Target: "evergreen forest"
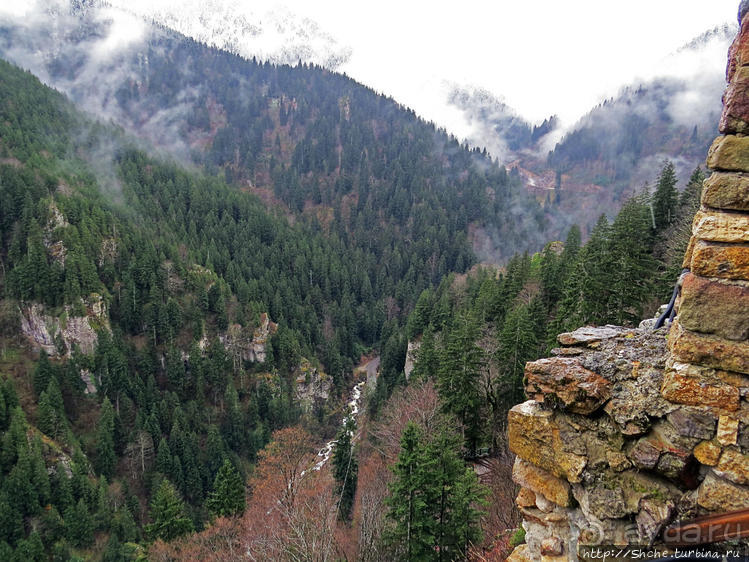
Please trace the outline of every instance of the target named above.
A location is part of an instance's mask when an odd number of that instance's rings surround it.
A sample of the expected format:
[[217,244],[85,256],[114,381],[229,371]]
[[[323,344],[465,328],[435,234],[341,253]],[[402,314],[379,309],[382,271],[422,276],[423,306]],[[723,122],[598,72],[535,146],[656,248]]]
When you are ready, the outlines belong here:
[[[549,242],[547,211],[521,188],[520,179],[482,151],[469,148],[408,110],[345,77],[310,65],[283,66],[247,61],[155,27],[144,49],[119,60],[128,75],[110,90],[118,119],[85,112],[86,83],[64,95],[9,61],[0,60],[0,560],[230,560],[246,553],[256,560],[456,560],[506,549],[518,516],[512,512],[504,427],[508,409],[522,400],[523,364],[547,354],[557,334],[588,324],[636,325],[667,301],[676,280],[704,176],[699,168],[679,190],[673,164],[665,161],[651,188],[638,188],[616,216],[602,215],[592,230],[570,227],[564,242]],[[74,80],[90,61],[75,56],[102,24],[82,18],[56,57],[45,60],[49,81]],[[497,265],[479,263],[474,246],[477,230],[493,233]],[[183,103],[190,107],[156,135],[138,126]],[[3,27],[3,49],[37,40]],[[473,467],[478,458],[490,459],[489,477],[480,479]],[[356,383],[366,383],[360,403],[349,398]],[[331,439],[330,458],[316,454]],[[412,368],[406,369],[408,349],[415,350]]]

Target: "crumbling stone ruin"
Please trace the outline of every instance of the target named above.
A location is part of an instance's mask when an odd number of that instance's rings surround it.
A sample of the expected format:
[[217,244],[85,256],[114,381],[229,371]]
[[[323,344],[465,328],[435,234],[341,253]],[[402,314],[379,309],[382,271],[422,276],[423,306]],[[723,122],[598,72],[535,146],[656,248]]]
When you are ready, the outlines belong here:
[[676,521],[749,508],[749,135],[749,2],[741,2],[740,30],[729,51],[724,105],[719,136],[708,151],[707,164],[713,173],[704,183],[701,208],[694,218],[692,237],[684,259],[681,292],[676,304],[678,313],[671,326],[656,330],[613,327],[585,328],[557,337],[561,346],[553,351],[553,357],[526,364],[525,389],[529,400],[512,408],[508,417],[509,446],[517,456],[512,477],[521,486],[516,502],[522,514],[527,543],[517,547],[508,560],[577,560],[585,545],[663,545],[665,529]]

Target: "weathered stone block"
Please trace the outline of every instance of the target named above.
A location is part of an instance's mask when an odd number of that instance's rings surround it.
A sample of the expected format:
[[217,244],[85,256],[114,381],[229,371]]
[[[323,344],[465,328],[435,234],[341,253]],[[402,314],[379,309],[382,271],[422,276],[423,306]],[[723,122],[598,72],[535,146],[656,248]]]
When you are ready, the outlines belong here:
[[729,416],[723,415],[719,417],[716,438],[721,445],[728,446],[737,444],[739,425],[739,421]]
[[715,473],[740,485],[749,485],[749,455],[743,454],[735,447],[726,447],[723,451],[715,469]]
[[728,55],[728,61],[726,71],[726,78],[727,82],[731,82],[737,70],[742,66],[749,63],[749,17],[745,16],[740,23],[740,30],[729,48]]
[[691,363],[739,373],[749,374],[749,342],[740,342],[724,340],[713,336],[699,334],[683,329],[677,319],[672,325],[669,336],[669,347],[675,359],[685,363]]
[[549,556],[558,557],[562,555],[564,550],[562,541],[557,537],[550,537],[542,541],[540,551],[542,556]]
[[620,472],[629,468],[631,468],[632,465],[626,455],[620,452],[612,451],[607,451],[606,456],[610,468],[616,472]]
[[749,244],[732,244],[710,243],[702,241],[696,241],[689,266],[693,273],[705,277],[732,279],[749,280]]
[[740,396],[738,388],[724,382],[715,375],[715,370],[682,363],[675,363],[665,372],[661,393],[664,398],[674,403],[695,406],[706,406],[721,410],[733,411],[738,409]]
[[572,332],[558,334],[557,339],[560,344],[567,346],[580,344],[589,345],[603,340],[621,335],[627,332],[625,328],[614,326],[596,327],[586,326],[578,329]]
[[559,427],[554,418],[554,413],[532,400],[513,407],[508,414],[508,438],[510,450],[520,457],[536,466],[544,469],[560,478],[564,478],[571,482],[578,482],[588,460],[584,456],[568,452],[566,447],[560,435]]
[[692,255],[695,243],[696,243],[696,239],[693,235],[689,240],[687,248],[684,256],[682,262],[681,269],[689,269],[692,259]]
[[521,486],[530,490],[537,496],[542,495],[547,499],[562,507],[568,507],[571,503],[571,495],[569,483],[566,481],[556,477],[549,472],[517,457],[516,456],[512,474],[513,481]]
[[527,544],[523,544],[516,547],[512,552],[506,559],[506,562],[533,562],[532,554],[529,550]]
[[714,170],[725,171],[744,171],[749,170],[749,137],[741,137],[733,135],[725,135],[716,138],[709,149],[707,157],[707,167]]
[[739,133],[744,134],[749,131],[749,68],[745,67],[739,67],[734,74],[724,94],[723,99],[724,106],[719,125],[720,132],[726,134]]
[[740,423],[737,441],[738,446],[745,452],[749,452],[749,422],[745,423]]
[[749,210],[749,174],[741,173],[736,173],[714,172],[711,176],[704,181],[702,195],[702,204],[707,207],[718,209],[733,210]]
[[527,507],[531,507],[536,505],[536,497],[534,492],[526,488],[521,487],[515,501],[516,505],[520,508]]
[[681,303],[679,309],[679,322],[684,328],[697,332],[717,335],[730,340],[741,341],[749,338],[749,287],[711,280],[688,273],[683,280]]
[[636,517],[636,522],[640,538],[643,543],[652,544],[653,540],[657,537],[665,525],[669,521],[674,510],[674,506],[672,502],[663,503],[652,500],[643,500],[640,505],[640,510]]
[[582,366],[578,358],[554,357],[531,362],[525,365],[526,393],[529,397],[534,397],[537,401],[555,403],[560,402],[571,412],[582,414],[589,414],[595,411],[611,397],[611,383],[606,379]]
[[629,456],[637,467],[643,469],[653,469],[657,464],[661,454],[661,449],[647,439],[640,439],[630,452]]
[[[732,213],[716,211],[708,211],[700,210],[695,214],[692,227],[692,233],[695,238],[702,240],[715,242],[734,243],[744,243],[749,242],[749,216]],[[749,136],[745,138],[749,141]]]
[[683,436],[704,439],[710,439],[714,436],[717,422],[717,418],[710,413],[698,409],[682,407],[675,410],[668,415],[668,420],[678,433]]
[[722,512],[749,508],[749,487],[741,486],[722,478],[718,476],[711,470],[707,475],[698,490],[698,496],[697,501],[700,506],[710,511]]
[[653,469],[667,477],[673,479],[680,478],[687,465],[690,456],[699,439],[680,435],[668,421],[660,421],[655,425],[650,433],[639,440],[630,451],[629,456],[637,467],[643,469]]
[[718,463],[722,450],[722,449],[715,441],[704,441],[696,446],[693,453],[698,462],[705,465],[714,466]]

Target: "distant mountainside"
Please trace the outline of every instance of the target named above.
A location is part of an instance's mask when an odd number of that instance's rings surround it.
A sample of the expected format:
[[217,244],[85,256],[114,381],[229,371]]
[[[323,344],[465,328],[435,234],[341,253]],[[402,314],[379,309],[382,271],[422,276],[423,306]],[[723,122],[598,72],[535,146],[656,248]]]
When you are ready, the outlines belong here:
[[327,229],[331,226],[363,248],[377,247],[380,258],[389,256],[393,236],[421,248],[419,261],[406,264],[401,256],[393,259],[391,266],[435,279],[449,270],[462,270],[475,259],[465,241],[470,231],[481,258],[502,261],[517,251],[539,249],[547,237],[557,235],[553,228],[546,234],[547,219],[540,208],[498,164],[477,150],[470,150],[403,107],[344,76],[313,66],[288,67],[249,61],[108,8],[85,7],[72,14],[59,6],[57,10],[0,24],[0,55],[32,71],[47,83],[68,94],[76,103],[102,118],[110,119],[183,160],[223,174],[228,181],[283,207],[285,213],[313,216]]
[[721,64],[700,64],[715,54],[722,58],[736,30],[731,26],[723,26],[706,32],[682,47],[663,63],[663,74],[624,88],[619,94],[598,105],[565,132],[559,129],[557,119],[552,116],[534,127],[490,92],[455,88],[450,96],[451,103],[460,109],[473,128],[469,143],[478,146],[486,146],[511,169],[516,169],[527,189],[549,208],[559,206],[551,214],[563,214],[582,225],[591,225],[599,213],[614,213],[625,198],[654,180],[666,159],[673,160],[682,186],[696,167],[703,165],[706,149],[717,133],[716,125],[725,81]]

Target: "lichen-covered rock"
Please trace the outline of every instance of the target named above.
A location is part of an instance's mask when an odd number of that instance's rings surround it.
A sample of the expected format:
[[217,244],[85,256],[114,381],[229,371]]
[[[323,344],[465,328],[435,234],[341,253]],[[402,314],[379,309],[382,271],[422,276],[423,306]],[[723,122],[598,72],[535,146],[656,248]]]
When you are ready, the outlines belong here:
[[644,543],[651,544],[670,520],[675,508],[673,502],[660,502],[648,499],[640,502],[639,511],[635,518],[640,539]]
[[714,334],[729,340],[741,341],[749,338],[749,287],[727,282],[714,281],[688,273],[684,278],[679,313],[679,322],[686,329],[701,333]]
[[709,149],[707,157],[707,167],[720,171],[742,171],[749,170],[749,137],[738,136],[729,134],[729,135],[720,136],[715,139]]
[[740,30],[729,48],[728,55],[728,61],[726,69],[726,81],[731,83],[738,68],[749,63],[749,18],[746,17],[746,2],[742,0],[739,7],[739,16]]
[[719,443],[725,446],[734,445],[737,443],[738,437],[739,421],[729,416],[724,415],[719,417],[716,438]]
[[749,487],[741,486],[722,478],[718,476],[711,470],[706,476],[699,488],[697,501],[700,506],[709,511],[723,512],[749,508]]
[[706,466],[714,466],[717,464],[722,452],[722,449],[718,443],[714,441],[705,441],[698,444],[694,449],[693,453],[697,461]]
[[740,393],[738,388],[725,382],[717,376],[714,369],[692,365],[687,363],[675,363],[666,371],[661,392],[664,398],[674,403],[695,406],[705,406],[721,410],[735,411],[739,408]]
[[[696,239],[707,241],[729,243],[744,243],[749,242],[749,216],[727,212],[713,211],[698,211],[695,216],[692,229],[693,235]],[[744,138],[749,142],[749,137]]]
[[557,557],[562,555],[564,551],[563,547],[563,543],[559,537],[549,537],[541,542],[540,551],[542,556],[549,557]]
[[525,489],[532,491],[536,496],[540,495],[560,506],[565,507],[569,506],[571,502],[571,494],[569,482],[556,477],[547,471],[519,458],[521,457],[516,457],[512,473],[513,481]]
[[741,453],[737,447],[728,446],[724,449],[717,464],[714,469],[716,474],[737,484],[745,485],[749,485],[749,455]]
[[716,209],[735,210],[749,210],[749,174],[743,173],[732,173],[714,172],[709,178],[705,180],[702,195],[702,205]]
[[680,435],[687,437],[693,437],[705,440],[711,439],[715,434],[717,422],[717,417],[710,412],[695,408],[685,408],[676,409],[666,417],[670,423]]
[[656,424],[646,437],[641,438],[635,445],[629,455],[637,467],[647,469],[653,469],[667,477],[673,479],[680,478],[699,439],[680,435],[676,429],[665,419]]
[[624,517],[633,512],[631,506],[628,506],[623,491],[621,487],[608,486],[604,483],[596,483],[587,487],[577,486],[574,487],[574,495],[584,512],[589,513],[600,519],[615,519]]
[[535,493],[531,490],[523,487],[521,487],[516,498],[515,502],[518,507],[522,508],[527,507],[531,507],[536,505],[536,497]]
[[736,69],[728,86],[723,97],[724,106],[719,125],[720,132],[726,134],[736,134],[734,133],[746,134],[749,130],[749,67],[740,66]]
[[527,363],[525,367],[525,386],[526,394],[541,402],[549,402],[553,405],[560,402],[569,411],[582,414],[589,414],[595,411],[611,397],[611,383],[606,379],[583,367],[578,359],[566,357],[556,357]]
[[508,414],[508,438],[510,450],[523,459],[547,471],[560,478],[564,478],[571,482],[577,482],[588,460],[582,455],[568,452],[568,446],[564,443],[560,433],[560,429],[553,412],[545,408],[536,402],[531,400],[513,407]]
[[737,438],[737,443],[744,453],[749,453],[749,419],[747,421],[739,424],[739,430]]
[[749,244],[734,244],[712,243],[701,241],[695,243],[690,265],[692,272],[703,277],[708,277],[741,280],[749,280]]
[[567,346],[582,344],[587,345],[593,344],[602,340],[618,336],[627,331],[627,329],[620,327],[608,325],[604,327],[585,326],[572,332],[559,334],[556,340],[561,344]]
[[740,342],[730,341],[708,335],[694,333],[681,327],[677,318],[672,324],[669,336],[669,347],[674,358],[680,362],[711,367],[728,371],[733,371],[749,375],[749,342]]
[[530,554],[528,551],[528,544],[523,544],[516,547],[512,552],[506,559],[506,562],[534,562],[530,556]]

